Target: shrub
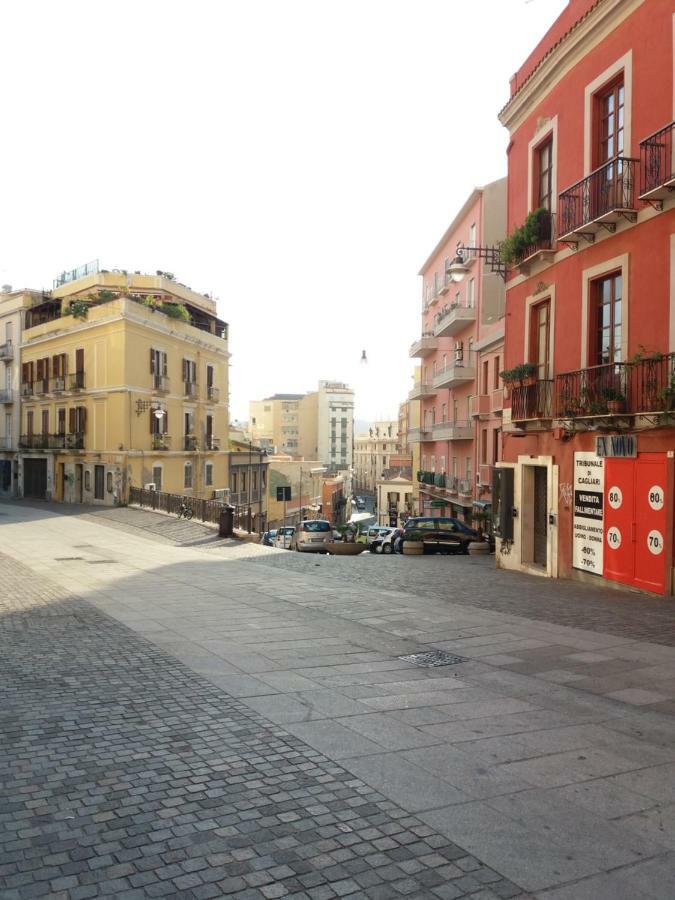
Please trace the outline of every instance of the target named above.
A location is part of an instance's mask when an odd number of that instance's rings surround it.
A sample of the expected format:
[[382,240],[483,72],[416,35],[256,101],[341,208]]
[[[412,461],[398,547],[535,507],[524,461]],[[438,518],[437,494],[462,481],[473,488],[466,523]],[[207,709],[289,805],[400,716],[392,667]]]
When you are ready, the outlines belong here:
[[190,316],[188,310],[183,304],[177,303],[168,303],[164,302],[161,307],[161,311],[171,318],[178,319],[186,322],[190,322]]

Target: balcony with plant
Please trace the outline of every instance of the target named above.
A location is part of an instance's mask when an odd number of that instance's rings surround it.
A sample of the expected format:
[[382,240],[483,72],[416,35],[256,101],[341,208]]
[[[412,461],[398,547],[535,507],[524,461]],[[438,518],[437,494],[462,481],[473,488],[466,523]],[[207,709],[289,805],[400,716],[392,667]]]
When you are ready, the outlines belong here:
[[539,208],[529,213],[523,225],[514,229],[500,245],[500,254],[501,260],[507,268],[520,267],[546,252],[555,252],[554,223],[554,217],[548,209]]

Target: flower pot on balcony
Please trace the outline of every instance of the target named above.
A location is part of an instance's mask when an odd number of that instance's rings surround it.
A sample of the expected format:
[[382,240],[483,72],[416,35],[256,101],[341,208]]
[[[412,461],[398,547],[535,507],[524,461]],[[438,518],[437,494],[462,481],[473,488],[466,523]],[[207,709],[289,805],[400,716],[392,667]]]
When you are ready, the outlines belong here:
[[612,415],[616,415],[625,412],[625,400],[621,399],[614,399],[612,400],[607,400],[607,408],[608,414]]

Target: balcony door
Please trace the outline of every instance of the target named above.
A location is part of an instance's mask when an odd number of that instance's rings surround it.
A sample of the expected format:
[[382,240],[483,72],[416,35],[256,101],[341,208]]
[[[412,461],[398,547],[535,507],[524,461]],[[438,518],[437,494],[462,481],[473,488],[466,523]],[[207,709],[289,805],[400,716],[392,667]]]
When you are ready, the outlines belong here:
[[589,350],[589,365],[603,365],[621,362],[622,344],[622,276],[620,271],[593,282],[591,294],[592,312],[590,319],[592,324],[591,339]]
[[529,360],[537,366],[537,381],[550,379],[551,375],[550,345],[551,311],[550,297],[531,307],[530,332],[530,351]]
[[624,151],[624,140],[625,92],[623,77],[599,93],[596,100],[596,143],[595,168],[606,166],[595,183],[596,195],[590,201],[595,204],[595,215],[600,216],[609,211],[626,207],[628,202],[624,198],[624,176],[629,176],[629,170],[624,171],[623,155]]

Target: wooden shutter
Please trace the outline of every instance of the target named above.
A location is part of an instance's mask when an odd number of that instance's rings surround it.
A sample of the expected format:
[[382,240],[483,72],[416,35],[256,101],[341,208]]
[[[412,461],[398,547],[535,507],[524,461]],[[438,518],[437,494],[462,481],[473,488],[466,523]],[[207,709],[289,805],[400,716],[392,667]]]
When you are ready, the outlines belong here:
[[213,387],[213,378],[214,370],[211,365],[207,365],[207,387]]
[[150,374],[154,375],[155,373],[155,351],[151,347],[150,352]]
[[58,422],[57,431],[59,435],[65,434],[66,428],[66,417],[65,415],[66,411],[63,407],[58,409]]
[[164,434],[168,434],[168,411],[165,411],[162,420],[162,424],[163,432]]
[[79,432],[84,433],[86,430],[86,422],[87,408],[83,406],[78,407],[79,413]]
[[22,363],[22,383],[26,384],[32,382],[31,371],[31,363]]
[[162,370],[161,374],[164,376],[167,376],[167,356],[166,352],[162,352],[161,355],[162,366]]
[[189,381],[189,361],[183,357],[182,364],[182,379],[185,383]]
[[37,380],[39,381],[43,379],[44,378],[43,369],[43,359],[38,359],[37,362]]
[[32,410],[28,410],[26,415],[27,427],[27,433],[30,437],[33,435],[34,425],[34,413]]
[[54,378],[58,378],[61,374],[60,367],[61,356],[57,354],[58,355],[53,355],[52,360],[52,373]]
[[70,434],[76,433],[76,409],[73,407],[68,410],[69,416],[69,425],[68,430]]
[[78,348],[75,355],[76,369],[76,373],[84,373],[84,348]]

